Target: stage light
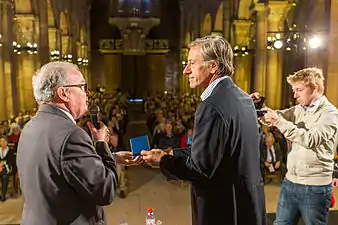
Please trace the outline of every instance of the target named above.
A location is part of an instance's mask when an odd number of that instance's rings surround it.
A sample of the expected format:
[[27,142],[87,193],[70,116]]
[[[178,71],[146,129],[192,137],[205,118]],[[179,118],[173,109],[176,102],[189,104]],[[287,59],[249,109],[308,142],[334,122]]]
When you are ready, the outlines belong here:
[[322,42],[322,41],[319,37],[315,36],[313,37],[311,37],[309,41],[309,47],[313,49],[315,49],[321,46]]
[[283,42],[280,40],[276,40],[278,41],[275,41],[273,45],[275,49],[281,49],[283,46]]

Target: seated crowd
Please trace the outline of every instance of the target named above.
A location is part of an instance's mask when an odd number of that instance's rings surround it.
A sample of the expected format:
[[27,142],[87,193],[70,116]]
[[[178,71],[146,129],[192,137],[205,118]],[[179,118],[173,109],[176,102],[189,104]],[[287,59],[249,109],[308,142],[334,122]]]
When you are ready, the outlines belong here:
[[178,95],[166,94],[155,94],[145,99],[145,110],[147,117],[147,126],[152,135],[152,140],[151,147],[154,148],[167,149],[180,148],[184,148],[191,144],[192,140],[194,120],[194,114],[200,101],[199,97],[187,94]]
[[[168,149],[177,148],[184,148],[191,144],[193,135],[194,115],[201,99],[197,96],[186,94],[177,95],[167,94],[155,94],[146,98],[145,105],[145,111],[147,115],[147,126],[152,135],[152,148]],[[278,173],[281,180],[283,179],[286,173],[286,168],[287,154],[290,148],[289,144],[282,134],[278,130],[277,128],[265,126],[259,123],[260,135],[261,142],[260,146],[261,156],[261,170],[263,179],[265,182],[265,175],[271,173]]]

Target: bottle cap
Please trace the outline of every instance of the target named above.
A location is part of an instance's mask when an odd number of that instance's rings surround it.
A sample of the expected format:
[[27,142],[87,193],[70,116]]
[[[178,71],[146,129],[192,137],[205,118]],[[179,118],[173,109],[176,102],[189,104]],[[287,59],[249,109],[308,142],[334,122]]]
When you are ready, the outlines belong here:
[[153,208],[148,208],[148,212],[151,213],[153,212]]

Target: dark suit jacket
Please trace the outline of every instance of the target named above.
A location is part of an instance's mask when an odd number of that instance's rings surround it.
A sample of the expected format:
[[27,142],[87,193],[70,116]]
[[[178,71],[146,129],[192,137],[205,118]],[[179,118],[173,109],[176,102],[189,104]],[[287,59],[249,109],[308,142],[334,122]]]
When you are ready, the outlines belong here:
[[262,182],[260,170],[259,136],[257,118],[254,106],[250,97],[236,86],[230,78],[218,83],[210,97],[203,101],[196,111],[194,133],[191,151],[186,150],[174,150],[174,156],[166,155],[161,158],[160,164],[161,170],[166,177],[191,181],[193,225],[225,224],[230,225],[266,225],[266,217],[264,187]]
[[[4,158],[0,158],[0,162],[3,162],[4,164],[2,172],[0,172],[1,175],[7,175],[12,173],[14,165],[13,164],[15,157],[16,154],[14,149],[13,148],[8,146],[9,148],[9,150]],[[1,147],[0,150],[1,151],[2,151]]]
[[23,192],[24,202],[22,221],[22,225],[66,225],[106,224],[102,206],[110,204],[115,196],[117,184],[116,164],[109,150],[108,145],[104,142],[97,142],[95,149],[88,134],[74,123],[66,114],[54,106],[45,104],[40,107],[37,114],[23,129],[19,143],[17,160],[22,192]]
[[[276,159],[276,162],[280,161],[282,164],[282,159],[283,157],[280,147],[278,143],[274,143],[273,145],[274,147]],[[267,147],[264,142],[264,144],[261,145],[261,164],[264,164],[266,162],[267,156]]]

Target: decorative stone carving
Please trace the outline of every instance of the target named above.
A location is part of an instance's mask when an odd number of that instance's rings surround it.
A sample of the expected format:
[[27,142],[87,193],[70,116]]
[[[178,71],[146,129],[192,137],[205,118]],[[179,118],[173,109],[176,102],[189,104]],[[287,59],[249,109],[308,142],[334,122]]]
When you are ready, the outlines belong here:
[[123,53],[126,54],[138,55],[141,54],[146,54],[146,38],[151,28],[160,24],[160,19],[156,18],[140,18],[136,17],[126,18],[114,17],[109,20],[111,24],[116,25],[120,29],[122,37],[123,43]]

